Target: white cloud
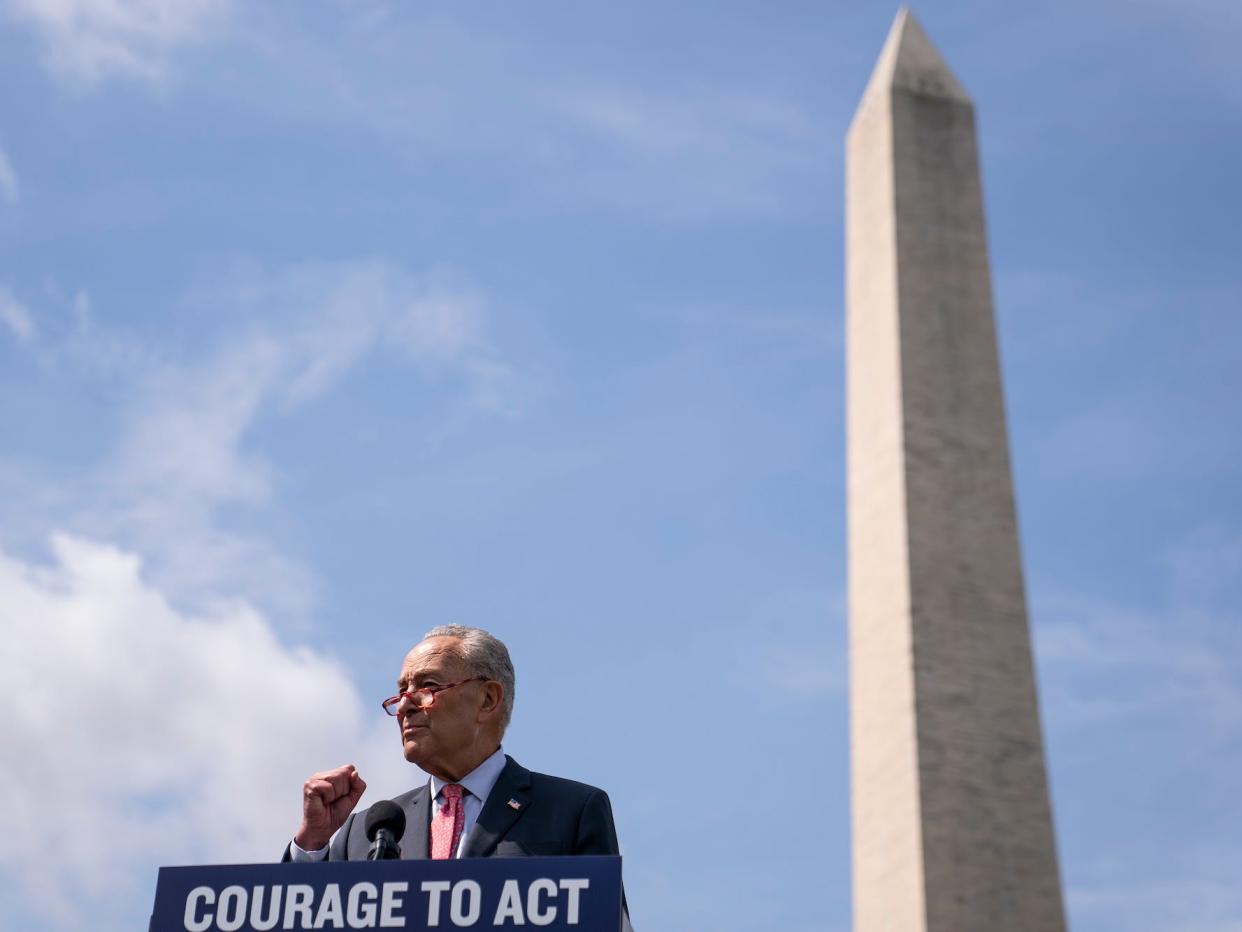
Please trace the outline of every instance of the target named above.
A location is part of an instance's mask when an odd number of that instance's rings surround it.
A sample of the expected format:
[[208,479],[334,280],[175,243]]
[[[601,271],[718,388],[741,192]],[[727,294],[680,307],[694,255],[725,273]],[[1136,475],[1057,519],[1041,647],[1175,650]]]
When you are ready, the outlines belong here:
[[[409,6],[391,20],[376,19],[352,5],[333,30],[315,33],[294,19],[281,23],[281,41],[264,43],[271,68],[315,103],[303,116],[314,121],[362,125],[384,135],[420,161],[476,159],[479,172],[497,175],[516,196],[536,197],[543,205],[587,202],[679,220],[689,217],[798,211],[834,195],[823,161],[836,149],[839,129],[816,117],[823,101],[810,99],[802,89],[738,82],[735,75],[718,74],[710,83],[688,84],[679,77],[602,70],[585,48],[567,49],[553,39],[497,29],[493,20],[463,10],[456,16]],[[287,88],[272,96],[247,85],[248,106],[288,108]],[[492,164],[497,151],[506,153],[502,164]]]
[[1239,932],[1242,928],[1242,894],[1232,873],[1242,854],[1242,848],[1218,853],[1224,858],[1219,864],[1195,877],[1166,877],[1137,884],[1120,881],[1103,881],[1067,884],[1066,899],[1071,915],[1086,928],[1123,928],[1131,932]]
[[411,301],[394,317],[391,328],[394,336],[407,351],[416,357],[424,356],[436,359],[451,359],[476,346],[480,338],[480,309],[477,297],[470,295],[453,295],[438,293],[430,293]]
[[[221,334],[195,341],[192,359],[167,347],[154,347],[96,324],[84,292],[73,299],[68,333],[62,340],[46,339],[42,352],[46,365],[70,378],[107,379],[123,402],[111,448],[96,465],[75,476],[58,476],[48,496],[29,489],[35,469],[0,470],[0,525],[10,543],[22,539],[28,546],[54,526],[124,546],[146,555],[151,579],[177,597],[192,603],[220,591],[236,592],[290,621],[304,620],[313,606],[318,586],[312,575],[261,533],[235,520],[240,508],[252,513],[273,505],[281,469],[257,448],[255,427],[265,418],[283,417],[329,391],[371,354],[386,354],[415,369],[425,383],[436,380],[458,388],[464,404],[490,412],[513,410],[510,370],[491,348],[485,332],[485,300],[472,289],[437,278],[417,278],[379,261],[305,265],[271,274],[251,270],[230,276],[186,300],[201,318],[220,321]],[[58,502],[50,514],[26,506],[30,502]]]
[[1042,694],[1051,720],[1064,732],[1089,731],[1128,717],[1151,722],[1162,717],[1188,725],[1182,736],[1216,744],[1242,726],[1242,683],[1235,672],[1242,667],[1242,644],[1233,632],[1237,630],[1237,614],[1177,600],[1158,613],[1143,612],[1097,598],[1065,595],[1040,598],[1034,634],[1043,677],[1050,685]]
[[411,278],[398,270],[377,261],[299,267],[276,276],[246,283],[245,303],[290,321],[292,328],[279,334],[286,374],[281,392],[286,403],[300,404],[326,391],[368,353],[378,349],[394,350],[410,361],[429,370],[459,368],[467,374],[494,366],[505,369],[490,351],[485,334],[483,297],[467,286]]
[[149,904],[157,864],[274,861],[297,824],[301,782],[309,773],[354,759],[375,792],[394,793],[411,777],[381,717],[368,724],[358,694],[339,666],[308,649],[282,644],[261,614],[243,603],[224,603],[196,616],[179,612],[143,579],[138,557],[109,546],[61,535],[53,538],[51,564],[24,563],[0,552],[0,695],[5,711],[0,733],[8,760],[0,866],[17,884],[5,914],[51,914],[53,928],[125,929],[138,927],[141,916],[125,915],[124,909]]
[[1193,604],[1201,610],[1204,605],[1242,607],[1242,533],[1233,530],[1226,524],[1214,521],[1199,527],[1169,548],[1164,555],[1164,562],[1170,572],[1171,588],[1175,598],[1182,604]]
[[[222,332],[194,344],[194,359],[98,325],[84,291],[71,300],[63,335],[45,335],[39,352],[50,374],[119,384],[123,409],[106,458],[77,474],[0,461],[3,540],[30,545],[55,527],[50,564],[0,548],[0,700],[7,709],[0,728],[6,759],[21,761],[5,792],[0,888],[6,923],[50,912],[50,928],[130,929],[143,919],[124,912],[149,902],[157,864],[273,860],[297,824],[300,783],[308,773],[354,759],[368,780],[372,800],[407,789],[411,775],[382,716],[371,718],[341,668],[312,651],[280,642],[272,623],[305,612],[317,579],[264,534],[225,521],[224,512],[268,507],[278,486],[279,469],[253,447],[252,433],[261,418],[280,416],[328,392],[369,354],[387,351],[431,376],[460,379],[467,400],[494,376],[478,376],[478,368],[505,368],[487,347],[483,298],[468,289],[421,281],[379,262],[304,267],[272,275],[247,274],[195,297],[222,322]],[[46,848],[49,816],[70,829],[55,858],[34,856]]]
[[19,187],[17,175],[8,156],[4,150],[0,148],[0,199],[12,204],[18,203],[19,198]]
[[49,307],[45,315],[47,327],[38,353],[46,366],[68,376],[75,376],[84,380],[118,383],[129,382],[168,363],[163,347],[126,331],[99,325],[95,317],[92,299],[88,291],[79,287],[70,298],[53,283],[48,289]]
[[294,615],[304,613],[316,587],[307,574],[259,539],[221,531],[213,515],[218,505],[263,505],[270,500],[277,468],[247,446],[257,419],[305,404],[328,391],[369,354],[386,349],[434,373],[459,371],[473,394],[483,380],[474,369],[492,359],[482,334],[481,299],[470,291],[456,291],[415,280],[382,263],[362,262],[302,267],[271,276],[251,277],[199,300],[270,322],[231,340],[197,366],[165,366],[146,378],[105,478],[109,500],[120,503],[101,530],[161,554],[158,578],[182,592],[203,592],[222,585],[237,585]]
[[776,645],[764,645],[751,660],[757,667],[757,676],[746,677],[741,684],[743,688],[753,688],[757,683],[764,689],[797,697],[808,698],[839,694],[845,690],[847,681],[845,655],[836,644],[811,642],[798,644]]
[[822,159],[830,144],[830,132],[789,96],[663,87],[652,93],[636,87],[610,88],[581,81],[573,92],[539,90],[538,104],[569,123],[571,149],[589,149],[589,158],[577,160],[593,167],[580,178],[577,193],[591,194],[626,208],[656,209],[674,219],[718,212],[766,213],[803,208],[808,186],[821,182]]
[[[1229,807],[1234,788],[1242,778],[1242,755],[1236,737],[1242,729],[1242,648],[1239,607],[1242,590],[1242,535],[1235,529],[1215,524],[1192,531],[1156,559],[1145,585],[1157,586],[1156,598],[1051,593],[1038,583],[1032,587],[1034,632],[1055,792],[1074,814],[1060,826],[1066,855],[1066,896],[1075,927],[1132,929],[1141,932],[1242,929],[1242,903],[1234,877],[1240,857],[1236,809]],[[1121,835],[1108,841],[1085,832],[1079,820],[1089,810],[1095,823],[1114,827]],[[1144,819],[1133,832],[1117,826]]]
[[170,367],[148,376],[140,400],[130,415],[115,466],[117,478],[139,498],[191,498],[207,503],[260,502],[267,498],[270,482],[269,467],[263,461],[246,456],[241,449],[243,435],[255,420],[260,406],[278,385],[286,350],[275,338],[261,334],[225,348],[200,366]]
[[803,700],[842,693],[847,688],[846,605],[843,595],[815,590],[792,590],[773,593],[750,614],[749,625],[752,630],[764,633],[759,643],[748,643],[744,654],[738,657],[734,669],[735,687],[742,690],[760,690],[765,695]]
[[22,343],[28,342],[34,334],[35,329],[31,315],[27,308],[13,296],[7,287],[0,285],[0,322],[7,326],[15,338]]
[[8,0],[11,15],[32,25],[46,43],[48,64],[54,72],[78,84],[91,85],[111,76],[122,76],[157,82],[166,77],[170,53],[179,47],[202,41],[220,31],[229,13],[230,0]]
[[809,116],[788,100],[749,95],[672,93],[646,94],[633,89],[597,89],[580,90],[565,96],[560,104],[568,114],[615,142],[658,152],[697,149],[771,148],[774,154],[784,148],[783,144],[815,137],[818,128]]

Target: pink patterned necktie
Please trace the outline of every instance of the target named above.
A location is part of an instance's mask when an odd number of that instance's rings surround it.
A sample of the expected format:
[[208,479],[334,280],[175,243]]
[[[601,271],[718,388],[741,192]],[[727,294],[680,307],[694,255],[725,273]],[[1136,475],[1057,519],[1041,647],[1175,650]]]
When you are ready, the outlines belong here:
[[441,803],[434,813],[430,825],[431,859],[449,859],[454,857],[461,837],[464,824],[463,795],[463,788],[460,784],[450,783],[443,786],[440,793]]

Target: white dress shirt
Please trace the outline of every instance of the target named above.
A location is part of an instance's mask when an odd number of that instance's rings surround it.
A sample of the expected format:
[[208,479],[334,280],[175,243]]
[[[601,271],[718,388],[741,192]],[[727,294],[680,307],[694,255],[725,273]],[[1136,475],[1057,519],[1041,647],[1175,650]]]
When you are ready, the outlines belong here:
[[[495,785],[506,763],[506,758],[502,749],[498,748],[494,753],[458,782],[465,789],[462,795],[463,811],[463,829],[455,857],[461,857],[469,836],[487,799]],[[442,804],[441,791],[446,782],[432,775],[430,779],[430,789],[434,814]]]

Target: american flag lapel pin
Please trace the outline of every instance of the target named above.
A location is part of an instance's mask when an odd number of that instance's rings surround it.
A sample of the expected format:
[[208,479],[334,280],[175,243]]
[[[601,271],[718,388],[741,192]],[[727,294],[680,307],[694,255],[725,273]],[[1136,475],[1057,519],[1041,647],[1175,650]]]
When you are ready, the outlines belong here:
[[520,810],[522,804],[514,798],[510,798],[507,803],[508,806],[515,811]]

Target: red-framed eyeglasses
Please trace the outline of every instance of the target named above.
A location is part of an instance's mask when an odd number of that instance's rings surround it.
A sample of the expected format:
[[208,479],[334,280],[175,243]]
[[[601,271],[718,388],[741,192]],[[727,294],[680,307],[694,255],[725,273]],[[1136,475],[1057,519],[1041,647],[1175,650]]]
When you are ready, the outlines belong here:
[[390,716],[396,716],[398,707],[403,699],[409,699],[415,709],[424,710],[434,706],[437,694],[445,690],[474,681],[485,681],[489,677],[481,676],[476,676],[472,678],[440,686],[424,687],[411,691],[404,691],[383,701],[382,706],[385,712]]

